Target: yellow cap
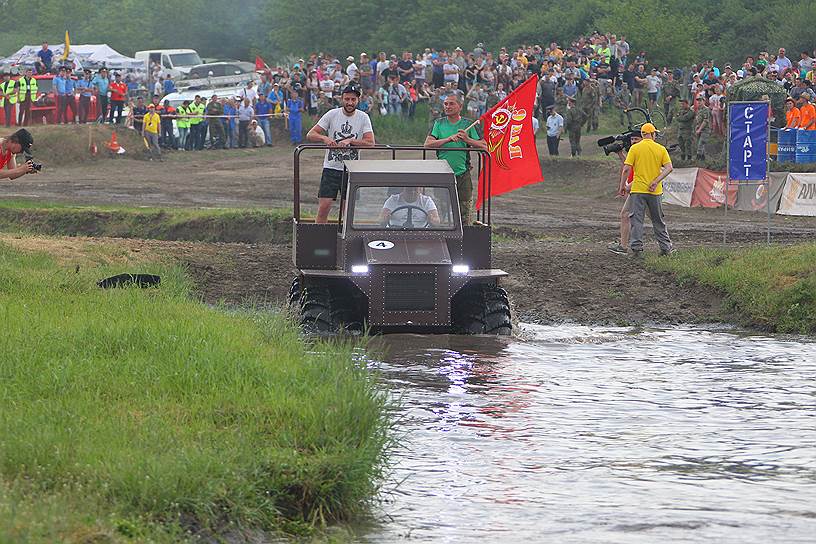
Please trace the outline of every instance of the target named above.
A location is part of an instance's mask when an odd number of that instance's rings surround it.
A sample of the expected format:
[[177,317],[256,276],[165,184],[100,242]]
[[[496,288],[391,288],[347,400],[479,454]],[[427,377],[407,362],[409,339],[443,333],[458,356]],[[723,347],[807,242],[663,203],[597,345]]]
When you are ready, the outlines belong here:
[[644,134],[656,133],[659,132],[656,128],[652,123],[646,123],[642,125],[641,129],[641,133]]

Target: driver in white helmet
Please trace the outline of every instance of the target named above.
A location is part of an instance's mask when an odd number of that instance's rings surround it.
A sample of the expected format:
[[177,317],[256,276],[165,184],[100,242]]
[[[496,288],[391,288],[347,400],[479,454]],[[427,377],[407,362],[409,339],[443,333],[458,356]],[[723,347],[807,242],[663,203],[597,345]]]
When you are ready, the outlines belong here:
[[440,225],[440,218],[435,204],[432,198],[422,193],[422,188],[415,186],[406,186],[401,188],[400,193],[391,195],[385,202],[379,218],[381,225],[400,228],[426,228]]

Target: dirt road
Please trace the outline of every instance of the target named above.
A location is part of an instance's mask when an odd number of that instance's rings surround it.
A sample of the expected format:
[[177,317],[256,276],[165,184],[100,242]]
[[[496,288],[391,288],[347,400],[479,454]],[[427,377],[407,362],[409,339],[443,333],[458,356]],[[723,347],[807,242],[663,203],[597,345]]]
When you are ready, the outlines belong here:
[[[670,279],[646,271],[642,265],[608,252],[605,244],[617,238],[620,201],[614,197],[619,166],[616,160],[596,158],[581,160],[565,158],[541,162],[546,181],[494,199],[492,218],[497,230],[493,263],[512,274],[506,285],[522,320],[545,322],[574,321],[584,323],[661,323],[729,320],[722,314],[717,294],[680,288]],[[292,207],[292,152],[287,147],[256,150],[175,153],[164,163],[108,160],[68,167],[47,169],[41,176],[0,186],[0,198],[20,198],[69,203],[103,205],[198,207]],[[287,243],[254,245],[124,240],[115,242],[132,249],[146,249],[172,255],[188,267],[204,299],[210,302],[279,301],[285,296],[292,273],[291,250]],[[666,206],[667,223],[677,248],[721,243],[723,228],[726,224],[731,244],[747,244],[763,241],[766,218],[762,213],[729,212],[727,225],[722,210],[690,209]],[[816,237],[816,218],[773,217],[774,240],[781,243],[812,240]],[[305,157],[302,170],[305,186],[301,197],[306,213],[313,210],[322,157],[315,153]],[[657,250],[650,238],[647,250]]]

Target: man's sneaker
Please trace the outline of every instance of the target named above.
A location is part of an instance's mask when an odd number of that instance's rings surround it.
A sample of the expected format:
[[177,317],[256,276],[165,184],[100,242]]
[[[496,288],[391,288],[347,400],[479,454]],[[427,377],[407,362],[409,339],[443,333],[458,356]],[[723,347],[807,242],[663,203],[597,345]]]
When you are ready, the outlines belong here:
[[673,254],[675,249],[671,248],[667,250],[660,250],[659,255],[662,256],[669,256]]
[[628,253],[628,249],[622,245],[618,242],[607,245],[607,249],[612,252],[619,255],[625,255]]

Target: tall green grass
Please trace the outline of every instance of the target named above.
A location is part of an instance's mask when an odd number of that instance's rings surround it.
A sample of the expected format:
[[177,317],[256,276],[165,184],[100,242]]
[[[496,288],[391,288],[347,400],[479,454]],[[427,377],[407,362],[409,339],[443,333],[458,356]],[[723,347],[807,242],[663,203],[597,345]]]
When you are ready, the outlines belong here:
[[173,542],[187,531],[221,531],[237,527],[256,527],[272,531],[308,527],[325,522],[349,519],[365,511],[377,487],[388,438],[387,400],[367,371],[355,362],[354,344],[304,344],[295,327],[283,316],[248,311],[228,313],[191,300],[188,281],[179,269],[159,263],[132,267],[162,275],[161,288],[98,290],[94,281],[121,269],[60,266],[46,255],[22,253],[0,243],[0,505],[0,542],[111,541],[126,537]]
[[703,248],[679,252],[669,258],[652,258],[646,262],[654,270],[674,273],[680,282],[695,282],[718,289],[726,295],[725,302],[736,311],[750,324],[778,332],[810,334],[816,333],[816,244],[791,245],[744,249],[709,249]]

